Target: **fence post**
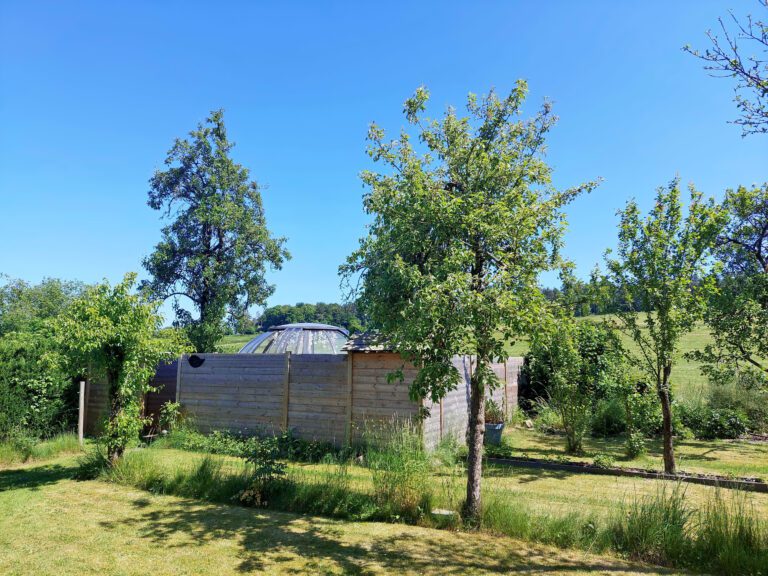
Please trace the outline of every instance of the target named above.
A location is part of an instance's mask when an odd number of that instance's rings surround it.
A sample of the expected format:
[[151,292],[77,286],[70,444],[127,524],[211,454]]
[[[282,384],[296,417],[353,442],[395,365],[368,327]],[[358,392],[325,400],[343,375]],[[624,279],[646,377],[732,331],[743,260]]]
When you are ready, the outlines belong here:
[[175,402],[179,404],[180,396],[180,386],[182,378],[182,369],[183,363],[185,356],[183,353],[178,360],[177,366],[176,393]]
[[81,380],[79,383],[79,400],[78,435],[79,443],[82,447],[84,440],[85,412],[85,381]]
[[351,444],[353,407],[353,365],[354,353],[350,350],[347,354],[347,397],[346,408],[345,443],[348,447]]
[[290,377],[291,355],[291,351],[286,351],[285,356],[284,386],[283,397],[282,430],[287,431],[288,430],[289,420],[289,407],[290,385]]

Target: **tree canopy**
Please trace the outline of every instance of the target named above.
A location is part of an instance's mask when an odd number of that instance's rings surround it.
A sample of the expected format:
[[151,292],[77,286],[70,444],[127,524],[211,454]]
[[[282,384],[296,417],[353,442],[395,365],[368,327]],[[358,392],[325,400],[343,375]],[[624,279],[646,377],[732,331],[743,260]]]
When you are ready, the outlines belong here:
[[[178,324],[185,327],[196,351],[213,351],[224,330],[224,320],[228,312],[236,316],[254,305],[263,305],[275,288],[264,279],[267,268],[279,269],[289,255],[284,247],[285,239],[272,236],[268,228],[259,185],[251,180],[248,169],[233,161],[230,154],[234,144],[227,139],[222,110],[211,112],[206,122],[190,133],[190,139],[177,139],[165,159],[166,170],[156,172],[150,181],[148,205],[172,221],[162,229],[162,239],[143,263],[152,278],[142,286],[161,299],[173,298]],[[196,319],[184,306],[186,299],[200,313]]]
[[429,93],[423,86],[405,103],[404,112],[409,125],[416,130],[416,143],[406,129],[394,140],[386,140],[384,131],[373,123],[368,132],[370,157],[385,167],[383,172],[364,171],[362,178],[369,190],[364,196],[364,208],[373,218],[368,234],[340,270],[351,286],[360,279],[356,294],[363,310],[396,350],[421,369],[411,388],[412,397],[438,400],[457,385],[458,375],[451,361],[457,353],[477,356],[471,382],[467,500],[464,511],[473,519],[479,515],[485,392],[498,384],[489,364],[507,357],[506,343],[533,329],[546,305],[537,281],[540,272],[558,265],[564,218],[561,208],[596,183],[587,183],[561,192],[552,185],[550,168],[543,159],[545,136],[556,121],[547,102],[531,120],[519,119],[528,86],[521,80],[505,98],[492,92],[481,98],[470,94],[467,104],[468,116],[460,116],[450,107],[440,121],[423,118]]

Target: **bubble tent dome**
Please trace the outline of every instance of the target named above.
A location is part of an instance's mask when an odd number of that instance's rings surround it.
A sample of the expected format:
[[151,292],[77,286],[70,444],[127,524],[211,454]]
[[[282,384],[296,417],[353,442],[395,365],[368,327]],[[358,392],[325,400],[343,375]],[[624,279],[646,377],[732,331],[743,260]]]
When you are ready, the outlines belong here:
[[239,354],[282,354],[289,351],[295,354],[346,354],[343,348],[347,341],[349,335],[348,331],[340,327],[325,324],[313,323],[296,323],[271,327],[265,332],[259,334],[241,348]]

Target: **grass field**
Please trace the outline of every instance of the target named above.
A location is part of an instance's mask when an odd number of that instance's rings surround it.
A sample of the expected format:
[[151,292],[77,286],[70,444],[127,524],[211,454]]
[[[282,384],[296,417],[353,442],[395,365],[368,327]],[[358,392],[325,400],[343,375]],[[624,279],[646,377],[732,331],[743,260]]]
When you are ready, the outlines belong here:
[[[768,481],[768,443],[761,443],[742,440],[676,440],[675,447],[678,469],[684,472],[755,477]],[[572,461],[590,461],[599,454],[609,455],[615,459],[615,465],[620,466],[663,470],[661,439],[647,440],[647,454],[631,460],[624,457],[624,444],[621,438],[596,439],[588,437],[584,439],[585,454],[577,456],[565,454],[565,437],[520,428],[516,428],[505,431],[504,442],[511,450],[512,455],[536,458],[565,459]]]
[[620,560],[615,557],[553,548],[498,536],[430,529],[399,524],[345,522],[159,495],[100,481],[76,482],[70,479],[76,465],[72,457],[55,459],[46,464],[28,464],[0,471],[0,573],[11,576],[88,574],[121,575],[239,574],[258,573],[281,574],[473,574],[523,572],[539,574],[650,574],[674,572]]
[[223,353],[233,354],[238,352],[245,344],[255,337],[255,335],[229,335],[222,338],[218,345]]

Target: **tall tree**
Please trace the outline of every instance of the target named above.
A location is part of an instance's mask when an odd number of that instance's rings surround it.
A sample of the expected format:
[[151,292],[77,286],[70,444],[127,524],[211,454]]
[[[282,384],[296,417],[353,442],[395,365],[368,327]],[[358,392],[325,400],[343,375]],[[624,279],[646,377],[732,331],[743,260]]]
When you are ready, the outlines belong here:
[[[162,231],[162,239],[150,256],[143,261],[152,278],[142,286],[162,299],[173,298],[178,324],[185,327],[196,351],[213,351],[224,330],[224,319],[228,312],[238,315],[253,305],[262,305],[275,288],[264,280],[266,268],[278,269],[289,255],[284,247],[285,239],[273,237],[267,227],[259,186],[249,179],[249,171],[229,158],[234,143],[228,141],[222,113],[220,109],[211,113],[206,122],[190,133],[191,140],[176,140],[165,161],[169,169],[156,172],[150,181],[149,206],[164,213],[171,221]],[[200,314],[196,319],[183,306],[178,297],[187,298]]]
[[[718,19],[723,37],[711,31],[706,32],[711,42],[711,46],[703,51],[685,45],[684,50],[705,61],[705,68],[715,76],[732,78],[736,79],[735,94],[735,101],[741,115],[734,123],[741,126],[743,135],[768,132],[768,20],[762,20],[761,17],[754,18],[750,15],[740,20],[731,12],[727,23],[722,18]],[[768,0],[758,0],[758,4],[768,12]]]
[[56,341],[66,355],[71,373],[83,374],[91,378],[105,381],[108,389],[109,412],[104,434],[109,460],[113,465],[131,442],[136,441],[144,421],[141,417],[140,404],[141,396],[150,389],[150,380],[160,362],[172,360],[186,349],[184,342],[175,330],[161,331],[162,318],[157,312],[159,302],[150,302],[143,295],[131,293],[137,274],[126,274],[122,282],[114,286],[104,283],[90,287],[54,321]]
[[365,211],[374,217],[368,234],[340,270],[349,283],[357,285],[362,308],[393,346],[420,369],[410,391],[414,399],[429,397],[435,402],[456,386],[459,376],[451,361],[456,353],[476,356],[470,384],[469,447],[465,515],[476,520],[480,515],[485,393],[498,384],[490,363],[508,358],[506,343],[531,330],[546,304],[537,282],[539,272],[556,266],[564,221],[561,207],[596,184],[590,183],[560,192],[551,184],[551,169],[543,159],[545,137],[556,120],[548,103],[530,120],[519,120],[528,85],[520,80],[508,96],[501,98],[493,92],[484,97],[468,96],[468,117],[461,117],[450,107],[441,121],[423,118],[429,94],[423,86],[405,103],[404,113],[409,124],[416,129],[422,154],[415,148],[407,129],[395,140],[387,141],[383,130],[374,124],[369,128],[369,156],[386,167],[383,173],[365,171],[361,177],[369,189],[364,198]]
[[679,180],[675,179],[668,186],[657,189],[655,206],[644,220],[636,203],[631,200],[620,214],[621,218],[617,258],[607,260],[610,278],[620,290],[626,306],[616,314],[619,328],[635,341],[639,350],[638,364],[655,384],[663,415],[663,455],[665,471],[673,475],[676,469],[673,445],[671,392],[672,372],[681,337],[692,330],[703,315],[708,295],[712,292],[714,283],[707,273],[708,257],[724,220],[722,212],[716,208],[712,199],[705,201],[700,193],[691,186],[688,214],[684,216],[680,199]]

